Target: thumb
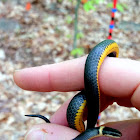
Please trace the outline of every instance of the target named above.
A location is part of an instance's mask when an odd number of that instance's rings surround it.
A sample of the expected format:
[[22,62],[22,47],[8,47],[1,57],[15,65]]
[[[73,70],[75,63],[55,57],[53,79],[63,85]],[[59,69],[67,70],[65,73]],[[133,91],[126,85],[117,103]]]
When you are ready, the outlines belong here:
[[[30,129],[25,137],[25,140],[59,140],[70,140],[76,137],[79,133],[79,132],[65,126],[63,126],[56,124],[49,123],[47,124],[43,124],[37,125]],[[140,140],[140,134],[139,136],[140,128],[140,120],[125,120],[127,121],[122,121],[118,122],[105,124],[105,126],[111,127],[117,129],[121,132],[122,132],[122,138],[121,136],[120,140],[126,140],[131,139]],[[114,140],[114,138],[104,137],[97,137],[96,140]]]
[[27,133],[25,137],[25,140],[49,140],[47,139],[52,140],[69,140],[74,138],[80,133],[77,131],[72,129],[65,126],[58,125],[56,124],[49,123],[47,124],[42,124],[36,125],[30,129]]

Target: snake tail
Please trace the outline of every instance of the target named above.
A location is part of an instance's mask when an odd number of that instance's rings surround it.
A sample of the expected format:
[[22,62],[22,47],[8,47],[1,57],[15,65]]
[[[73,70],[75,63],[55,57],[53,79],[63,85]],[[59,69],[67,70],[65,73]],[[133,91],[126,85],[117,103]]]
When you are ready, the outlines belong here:
[[46,123],[51,123],[49,119],[48,120],[45,116],[38,114],[29,114],[31,115],[26,115],[24,116],[31,117],[35,117],[43,119]]
[[100,127],[92,128],[88,129],[79,135],[75,138],[72,140],[90,140],[94,138],[102,136],[106,136],[114,138],[120,138],[122,135],[122,133],[115,129],[109,127],[101,126]]

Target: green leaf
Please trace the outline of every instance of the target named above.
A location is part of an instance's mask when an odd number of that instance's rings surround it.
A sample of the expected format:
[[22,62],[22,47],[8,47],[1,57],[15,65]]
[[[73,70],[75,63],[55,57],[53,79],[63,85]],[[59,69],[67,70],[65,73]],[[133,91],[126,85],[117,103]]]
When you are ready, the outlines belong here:
[[117,4],[117,8],[120,12],[124,12],[124,9],[122,5],[121,4]]
[[70,39],[71,37],[72,39],[72,35],[71,34],[67,34],[66,37]]
[[113,4],[112,3],[108,3],[107,6],[107,7],[112,8],[113,6]]
[[73,49],[71,52],[72,57],[73,56],[78,56],[76,55],[81,56],[84,54],[84,48],[75,48],[77,49]]
[[68,15],[66,18],[66,20],[67,24],[71,24],[73,21],[72,17]]
[[[122,4],[117,4],[117,10],[121,12],[124,12],[124,8],[127,9],[128,9],[128,6],[125,4],[120,3]],[[112,3],[108,3],[107,6],[107,7],[112,8],[113,8],[113,4]]]
[[58,0],[58,2],[62,2],[62,0]]
[[85,35],[81,32],[79,32],[76,37],[78,39],[85,37],[83,36]]
[[95,2],[95,4],[98,4],[102,1],[100,0],[94,0]]
[[126,9],[128,9],[128,6],[124,3],[120,4]]
[[92,1],[90,1],[86,2],[83,6],[84,10],[87,12],[91,10],[95,10],[95,6],[94,8]]

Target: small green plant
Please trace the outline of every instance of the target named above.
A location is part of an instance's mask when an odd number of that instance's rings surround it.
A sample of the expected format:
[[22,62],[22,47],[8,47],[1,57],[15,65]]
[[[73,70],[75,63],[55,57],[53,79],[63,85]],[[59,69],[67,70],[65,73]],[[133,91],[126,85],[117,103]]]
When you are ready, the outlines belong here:
[[84,3],[83,7],[86,12],[91,11],[89,10],[94,10],[95,11],[96,10],[95,5],[97,5],[105,0],[89,0],[85,3]]
[[66,37],[70,39],[72,38],[72,35],[71,34],[67,34]]
[[90,1],[86,2],[83,6],[84,10],[87,12],[91,10],[95,10],[95,7],[93,6],[92,1]]
[[[117,3],[117,7],[118,11],[123,12],[124,12],[125,9],[128,9],[128,6],[127,5],[123,3],[119,3],[118,5]],[[108,3],[107,6],[107,7],[112,8],[113,8],[113,4],[112,3]]]
[[56,0],[60,3],[64,0]]
[[71,24],[73,22],[73,18],[69,15],[67,17],[66,15],[66,20],[65,20],[67,24]]
[[[73,41],[74,39],[73,44],[73,48],[75,49],[77,45],[77,39],[83,38],[84,36],[84,34],[83,33],[78,31],[78,11],[80,6],[81,0],[77,0],[77,3],[75,8],[75,12],[74,27],[74,37]],[[93,10],[95,10],[95,7],[94,6],[104,1],[105,0],[87,0],[89,1],[85,1],[85,3],[83,5],[84,10],[88,12],[88,11]],[[71,17],[68,17],[67,19],[67,23],[71,23],[71,19],[72,21]]]
[[84,55],[84,48],[80,47],[81,48],[76,48],[71,51],[71,55],[75,57]]
[[81,32],[77,33],[77,34],[76,38],[79,39],[80,39],[84,37],[84,34]]

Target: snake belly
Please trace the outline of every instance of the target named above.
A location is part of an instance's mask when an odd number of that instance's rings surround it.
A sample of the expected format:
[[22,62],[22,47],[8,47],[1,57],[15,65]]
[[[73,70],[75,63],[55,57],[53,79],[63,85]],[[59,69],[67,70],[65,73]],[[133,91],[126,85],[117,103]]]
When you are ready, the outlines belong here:
[[[112,57],[118,57],[119,53],[119,48],[117,44],[112,40],[105,40],[100,43],[94,47],[88,56],[85,64],[84,79],[85,89],[83,90],[75,96],[74,96],[69,105],[67,111],[67,120],[70,127],[79,131],[81,134],[75,138],[73,139],[76,140],[87,140],[100,136],[107,136],[117,138],[121,137],[122,133],[117,130],[112,128],[108,128],[103,126],[94,128],[97,121],[100,110],[100,96],[99,77],[99,71],[102,63],[107,56]],[[85,109],[86,105],[88,110],[87,119],[87,127],[85,132],[85,129],[84,123],[83,120],[83,113]]]

